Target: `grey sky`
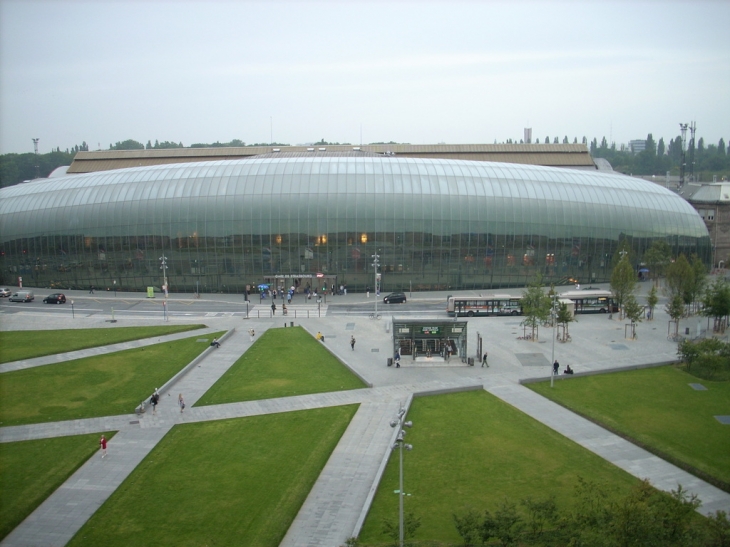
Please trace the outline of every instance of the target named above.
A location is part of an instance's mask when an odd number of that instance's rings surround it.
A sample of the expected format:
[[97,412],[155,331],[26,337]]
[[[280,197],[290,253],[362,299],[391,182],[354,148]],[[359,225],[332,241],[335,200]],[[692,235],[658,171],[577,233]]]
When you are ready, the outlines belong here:
[[730,1],[597,2],[477,2],[398,2],[72,1],[0,0],[0,153],[33,151],[32,138],[39,137],[41,153],[87,141],[92,149],[125,139],[194,142],[228,141],[305,143],[320,140],[360,143],[361,126],[363,142],[390,141],[417,143],[489,143],[522,138],[523,127],[533,127],[533,138],[606,138],[622,144],[650,133],[668,140],[679,134],[679,122],[697,121],[698,133],[709,145],[730,137],[730,45],[727,41]]

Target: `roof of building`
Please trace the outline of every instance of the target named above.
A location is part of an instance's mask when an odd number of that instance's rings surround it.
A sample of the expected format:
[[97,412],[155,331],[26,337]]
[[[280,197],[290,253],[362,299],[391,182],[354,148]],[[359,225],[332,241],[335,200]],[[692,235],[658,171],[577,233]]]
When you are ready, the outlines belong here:
[[400,157],[455,159],[587,169],[597,168],[586,146],[581,144],[470,144],[452,145],[370,144],[358,146],[351,145],[265,146],[128,150],[84,151],[78,152],[68,170],[69,174],[105,171],[123,168],[167,164],[173,164],[228,159],[244,159],[265,154],[271,157],[277,154],[300,154],[304,156],[330,156],[347,152],[347,155],[381,155],[394,154]]
[[704,184],[700,186],[687,198],[690,202],[706,203],[725,202],[730,202],[730,182],[722,182],[718,183],[714,183]]

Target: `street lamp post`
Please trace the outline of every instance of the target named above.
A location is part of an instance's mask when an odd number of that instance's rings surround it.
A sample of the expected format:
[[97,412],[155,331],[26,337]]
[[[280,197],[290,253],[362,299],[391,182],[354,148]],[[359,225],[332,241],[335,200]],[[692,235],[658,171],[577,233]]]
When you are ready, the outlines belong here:
[[404,499],[403,474],[403,449],[410,451],[413,447],[403,441],[407,431],[403,427],[411,428],[413,424],[412,421],[403,422],[407,410],[401,407],[396,418],[389,423],[391,427],[399,429],[393,449],[399,448],[399,488],[398,492],[399,496],[399,546],[403,547],[404,543]]
[[372,255],[373,260],[374,274],[374,280],[375,302],[375,309],[374,318],[377,319],[378,315],[377,310],[379,291],[379,283],[380,275],[378,272],[379,260],[379,256],[376,249],[376,254]]
[[166,297],[167,295],[167,279],[166,272],[167,268],[168,268],[166,263],[167,257],[163,255],[159,259],[161,264],[160,269],[162,270],[163,276],[163,291],[165,294]]
[[555,358],[555,349],[556,329],[557,319],[556,300],[557,294],[553,294],[553,301],[551,313],[553,320],[552,348],[551,357],[551,364],[550,362],[551,370],[551,389],[554,383],[555,370],[554,366]]

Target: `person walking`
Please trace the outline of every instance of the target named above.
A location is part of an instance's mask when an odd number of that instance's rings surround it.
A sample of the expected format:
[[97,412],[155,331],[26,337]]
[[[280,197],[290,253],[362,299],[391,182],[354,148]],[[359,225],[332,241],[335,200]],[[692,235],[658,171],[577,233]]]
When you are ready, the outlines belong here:
[[94,287],[92,284],[90,287],[89,294],[94,294]]
[[273,302],[272,301],[271,308],[272,312],[272,316],[275,315],[276,309],[276,304]]
[[370,287],[368,286],[366,286],[366,295],[368,299],[370,295]]
[[180,393],[178,399],[178,404],[180,408],[180,413],[183,413],[185,406],[184,398],[183,397],[182,393]]
[[156,408],[159,402],[159,393],[156,387],[155,390],[150,400],[150,402],[153,408],[153,414],[156,414]]
[[483,355],[482,362],[482,367],[485,367],[489,368],[488,362],[487,361],[488,357],[488,353],[485,351]]
[[396,365],[396,368],[400,368],[400,363],[401,357],[399,349],[397,349],[394,356],[394,360]]
[[351,336],[350,343],[352,350],[353,352],[354,350],[354,349],[356,341],[354,337],[355,336]]
[[556,375],[558,374],[559,368],[559,364],[557,360],[555,360],[555,362],[553,364],[553,374]]
[[101,449],[102,455],[101,453],[101,458],[104,458],[107,454],[107,440],[104,435],[101,435],[100,441],[99,442]]
[[287,314],[287,307],[285,303],[282,303],[282,312],[285,317]]
[[253,342],[255,337],[255,332],[253,328],[250,328],[248,332],[250,337],[250,341]]

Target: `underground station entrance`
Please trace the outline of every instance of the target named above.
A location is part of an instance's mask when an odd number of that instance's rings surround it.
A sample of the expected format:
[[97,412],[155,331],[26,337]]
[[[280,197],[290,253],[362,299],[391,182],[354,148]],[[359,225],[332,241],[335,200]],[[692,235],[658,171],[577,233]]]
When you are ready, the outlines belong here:
[[444,364],[458,362],[467,364],[467,321],[423,320],[406,318],[406,319],[393,318],[393,355],[399,349],[402,361],[406,363],[410,360],[415,361],[415,364]]

